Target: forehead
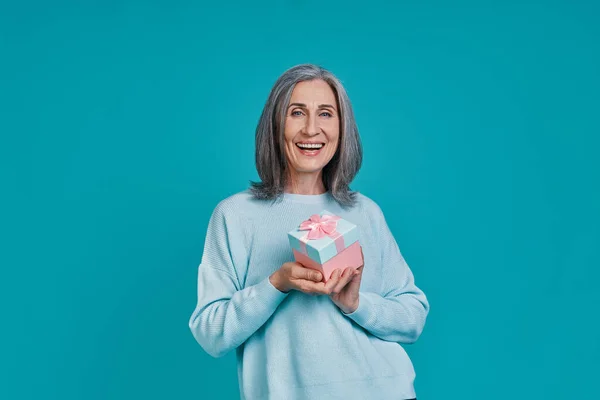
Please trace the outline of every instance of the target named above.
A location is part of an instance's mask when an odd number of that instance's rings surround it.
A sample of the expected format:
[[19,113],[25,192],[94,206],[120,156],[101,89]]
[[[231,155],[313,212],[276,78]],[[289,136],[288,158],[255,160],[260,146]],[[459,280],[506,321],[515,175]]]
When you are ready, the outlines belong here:
[[313,80],[309,81],[304,81],[296,84],[291,97],[290,102],[299,102],[303,103],[318,102],[319,104],[324,103],[335,105],[336,103],[336,98],[334,93],[329,84],[322,80]]

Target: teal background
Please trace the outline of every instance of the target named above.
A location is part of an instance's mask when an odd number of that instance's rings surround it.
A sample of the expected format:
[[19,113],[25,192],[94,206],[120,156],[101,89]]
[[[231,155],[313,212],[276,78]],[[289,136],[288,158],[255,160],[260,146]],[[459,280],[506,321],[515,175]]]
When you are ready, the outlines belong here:
[[600,354],[598,262],[600,238],[599,149],[600,32],[598,3],[557,1],[533,2],[322,2],[310,1],[244,2],[108,1],[0,3],[1,259],[2,344],[0,350],[0,399],[236,399],[238,393],[234,354],[212,360],[195,342],[186,324],[196,302],[196,274],[209,215],[219,200],[244,188],[256,176],[253,163],[254,130],[271,85],[285,69],[302,62],[320,63],[341,77],[353,102],[365,150],[364,166],[352,187],[379,202],[420,287],[426,292],[433,307],[420,342],[407,347],[419,374],[416,383],[419,399],[600,399],[597,377]]

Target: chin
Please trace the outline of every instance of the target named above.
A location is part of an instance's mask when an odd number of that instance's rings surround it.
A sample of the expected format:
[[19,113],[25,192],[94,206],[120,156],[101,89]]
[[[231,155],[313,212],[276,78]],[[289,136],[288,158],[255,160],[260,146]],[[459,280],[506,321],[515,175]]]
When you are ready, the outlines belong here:
[[320,163],[319,165],[311,164],[305,164],[297,165],[295,169],[299,172],[306,173],[317,173],[321,171],[322,171],[326,164],[324,164]]

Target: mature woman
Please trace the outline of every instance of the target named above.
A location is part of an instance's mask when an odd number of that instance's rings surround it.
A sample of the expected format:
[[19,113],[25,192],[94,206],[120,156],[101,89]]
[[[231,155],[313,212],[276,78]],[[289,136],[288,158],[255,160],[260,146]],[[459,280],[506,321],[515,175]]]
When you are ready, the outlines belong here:
[[[304,64],[289,69],[278,79],[271,91],[256,130],[256,166],[261,180],[250,188],[225,199],[216,206],[209,223],[204,250],[198,273],[198,301],[189,323],[193,335],[206,352],[217,358],[236,348],[241,399],[303,399],[410,399],[415,397],[413,366],[402,345],[416,341],[424,327],[429,305],[424,293],[415,285],[413,275],[403,257],[378,205],[366,196],[350,190],[349,186],[362,162],[362,149],[350,102],[341,82],[327,70],[314,65]],[[287,234],[310,216],[328,210],[358,226],[364,261],[362,268],[337,269],[326,283],[321,273],[293,261]]]

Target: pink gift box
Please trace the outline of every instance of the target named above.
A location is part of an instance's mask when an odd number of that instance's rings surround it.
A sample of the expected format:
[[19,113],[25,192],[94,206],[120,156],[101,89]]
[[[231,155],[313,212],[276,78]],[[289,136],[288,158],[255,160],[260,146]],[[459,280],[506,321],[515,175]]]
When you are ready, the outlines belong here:
[[313,215],[307,220],[302,222],[299,227],[289,232],[288,236],[295,260],[305,266],[321,272],[326,282],[335,269],[344,269],[348,267],[357,268],[363,265],[361,249],[358,239],[358,229],[356,225],[325,210],[318,214]]

